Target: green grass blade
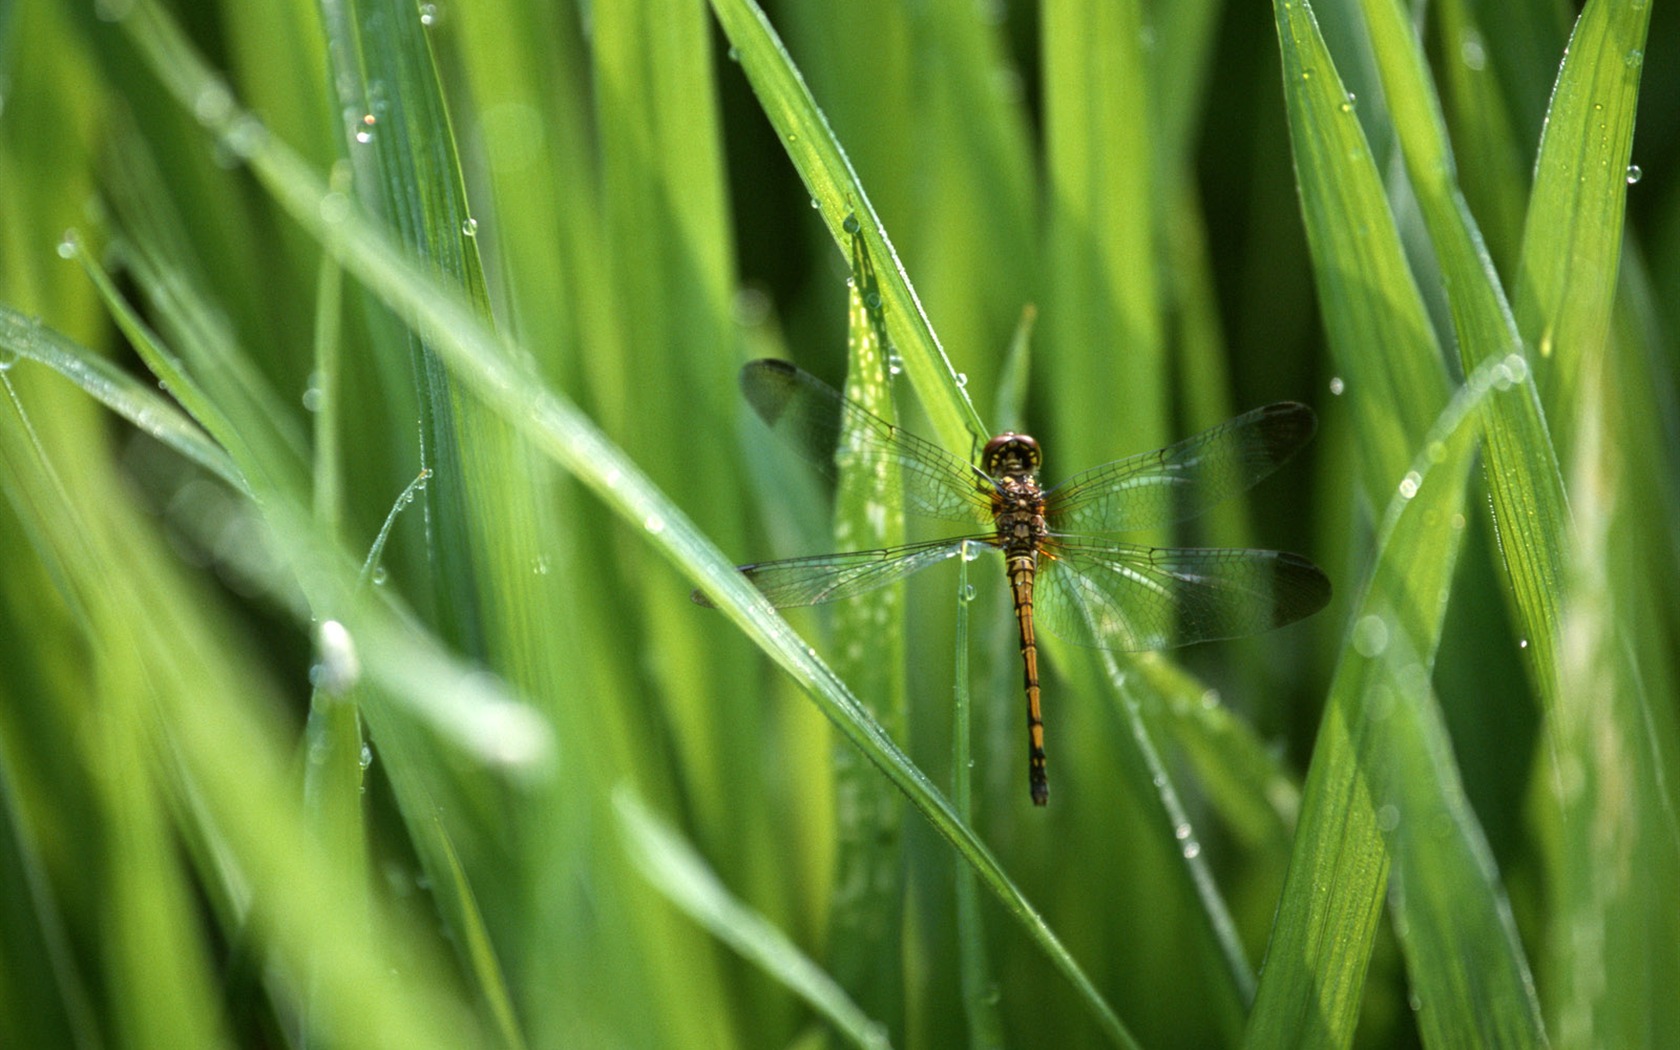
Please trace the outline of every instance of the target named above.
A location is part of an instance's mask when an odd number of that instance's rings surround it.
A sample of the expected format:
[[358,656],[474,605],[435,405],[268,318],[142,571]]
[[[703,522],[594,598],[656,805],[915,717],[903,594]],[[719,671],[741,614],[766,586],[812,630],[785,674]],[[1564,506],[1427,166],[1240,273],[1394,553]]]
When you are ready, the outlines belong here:
[[1369,508],[1383,508],[1409,465],[1417,446],[1447,399],[1447,383],[1440,350],[1415,281],[1405,259],[1387,198],[1354,109],[1306,3],[1274,4],[1282,51],[1284,89],[1301,204],[1332,353],[1357,424],[1360,479]]
[[[995,978],[987,955],[975,873],[970,866],[960,865],[956,867],[954,891],[962,1001],[968,1028],[968,1046],[979,1048],[1004,1047],[1005,1043],[997,1010]],[[975,596],[968,575],[970,559],[967,551],[959,558],[955,621],[954,699],[952,721],[952,805],[961,820],[972,823],[972,788],[971,697],[968,649],[970,609]]]
[[[837,846],[829,964],[835,975],[890,1032],[902,1029],[905,992],[900,950],[905,904],[900,876],[904,863],[901,796],[854,751],[834,759]],[[904,588],[901,583],[840,603],[834,617],[835,671],[868,706],[878,722],[895,740],[908,738]],[[895,419],[878,278],[860,235],[852,235],[853,278],[848,289],[848,360],[846,396],[889,422]],[[840,550],[880,550],[905,542],[903,505],[891,490],[903,483],[896,473],[842,465],[835,500],[834,546]]]
[[6,307],[0,307],[0,343],[11,353],[50,367],[131,423],[241,491],[249,491],[243,475],[226,451],[184,414],[178,406],[151,387],[102,358],[89,354],[55,331],[42,325],[37,319],[24,318]]
[[[1526,372],[1529,368],[1508,302],[1453,177],[1453,165],[1437,101],[1425,78],[1422,52],[1399,5],[1391,0],[1374,0],[1366,5],[1387,95],[1396,109],[1396,122],[1406,163],[1448,285],[1461,358],[1467,372],[1502,358],[1508,371]],[[1526,652],[1541,695],[1549,705],[1556,702],[1556,637],[1568,511],[1550,435],[1537,396],[1499,400],[1493,407],[1487,437],[1488,470],[1496,527],[1508,535],[1501,547],[1511,585],[1531,643]]]
[[768,921],[733,897],[696,851],[627,790],[613,792],[613,801],[618,809],[618,833],[635,866],[672,904],[795,992],[860,1047],[890,1047],[885,1027],[858,1008],[842,987]]
[[[1326,325],[1356,421],[1363,493],[1371,508],[1388,506],[1447,395],[1440,353],[1361,127],[1309,6],[1287,0],[1274,4],[1298,186]],[[1320,728],[1304,793],[1299,827],[1246,1038],[1246,1045],[1342,1045],[1350,1040],[1381,908],[1388,863],[1370,803],[1372,771],[1365,753],[1368,731],[1358,712],[1365,685],[1345,655]],[[1440,576],[1433,591],[1419,583],[1420,594],[1445,593],[1447,577]],[[1434,639],[1424,630],[1419,653],[1434,653]]]
[[1057,278],[1045,291],[1039,371],[1056,390],[1089,389],[1093,396],[1064,399],[1054,423],[1057,454],[1063,464],[1097,463],[1112,456],[1114,447],[1143,449],[1165,445],[1170,398],[1155,263],[1152,136],[1141,3],[1131,0],[1109,3],[1062,0],[1044,5],[1042,19],[1043,48],[1056,60],[1046,63],[1045,112],[1048,268]]
[[1515,312],[1522,337],[1537,355],[1535,367],[1545,408],[1561,448],[1569,448],[1586,373],[1597,368],[1609,344],[1611,314],[1620,259],[1635,119],[1651,5],[1645,0],[1595,0],[1586,4],[1572,34],[1547,111],[1515,282]]
[[763,917],[733,897],[694,849],[648,810],[627,788],[614,793],[622,842],[640,873],[678,908],[806,1000],[854,1044],[868,1048],[890,1047],[885,1027],[862,1011],[836,982]]
[[845,222],[854,216],[870,257],[884,262],[880,270],[882,304],[891,343],[897,350],[936,431],[948,448],[967,448],[975,435],[987,434],[930,324],[883,227],[837,139],[761,9],[751,0],[715,0],[712,7],[731,44],[731,53],[739,63],[813,199],[837,245],[844,247],[850,238]]
[[[1420,738],[1388,736],[1382,724],[1397,704],[1407,704],[1412,718],[1429,719],[1428,677],[1439,643],[1447,596],[1463,528],[1463,493],[1482,404],[1493,387],[1493,370],[1483,370],[1452,402],[1390,507],[1370,579],[1356,602],[1350,640],[1334,678],[1305,788],[1295,847],[1245,1046],[1343,1046],[1352,1040],[1392,857],[1381,832],[1397,828],[1401,801],[1395,792],[1419,792],[1434,805],[1442,789],[1433,753],[1406,749]],[[1434,930],[1421,908],[1448,906],[1450,897],[1408,902],[1421,938]],[[1407,872],[1434,872],[1437,854],[1408,855],[1400,865]],[[1440,966],[1430,977],[1458,972],[1432,955],[1415,966]],[[1461,1005],[1432,986],[1438,1009]]]

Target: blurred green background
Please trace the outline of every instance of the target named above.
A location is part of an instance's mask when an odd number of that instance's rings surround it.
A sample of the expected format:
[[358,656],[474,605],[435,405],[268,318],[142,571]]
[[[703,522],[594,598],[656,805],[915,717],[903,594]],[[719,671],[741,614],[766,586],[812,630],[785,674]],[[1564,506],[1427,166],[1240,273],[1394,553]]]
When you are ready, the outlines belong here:
[[[743,2],[0,2],[0,1046],[514,1046],[1663,1045],[1680,1026],[1676,713],[1680,270],[1680,20],[1646,1],[1234,2]],[[860,304],[879,305],[902,423],[964,455],[973,429],[1028,428],[1045,443],[1049,481],[1284,398],[1313,404],[1322,426],[1309,451],[1243,499],[1154,542],[1287,548],[1313,557],[1336,582],[1330,609],[1277,633],[1154,656],[1046,647],[1051,806],[1028,803],[1017,647],[995,558],[966,566],[972,609],[951,566],[854,610],[789,613],[796,638],[728,576],[728,565],[835,549],[828,494],[748,417],[734,377],[751,357],[787,357],[833,383],[870,381]]]

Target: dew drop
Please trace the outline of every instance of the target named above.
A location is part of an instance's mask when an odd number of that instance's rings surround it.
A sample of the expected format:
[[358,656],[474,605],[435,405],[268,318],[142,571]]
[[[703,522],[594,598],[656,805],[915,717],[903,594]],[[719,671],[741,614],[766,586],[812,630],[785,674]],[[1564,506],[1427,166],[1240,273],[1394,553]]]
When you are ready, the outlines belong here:
[[1527,649],[1529,645],[1528,639],[1524,638],[1520,639],[1518,645],[1520,649]]
[[843,229],[846,233],[855,235],[861,231],[861,224],[855,214],[848,214],[843,221],[842,225]]
[[1466,67],[1473,71],[1479,72],[1485,69],[1487,60],[1486,49],[1482,38],[1478,32],[1466,33],[1460,46],[1460,57]]
[[1340,106],[1341,111],[1345,113],[1349,113],[1353,112],[1357,104],[1357,100],[1356,96],[1353,92],[1349,92]]
[[320,216],[323,222],[329,225],[336,225],[344,221],[350,213],[351,205],[349,197],[342,192],[332,191],[322,197],[319,207]]
[[1341,396],[1345,390],[1345,384],[1343,379],[1338,376],[1333,376],[1329,382],[1329,389],[1333,396]]
[[435,4],[429,3],[422,3],[419,8],[420,21],[423,26],[428,28],[433,26],[437,23],[438,17],[438,10]]
[[1174,831],[1175,836],[1178,840],[1183,841],[1189,839],[1192,833],[1192,826],[1187,822],[1181,822],[1175,826]]
[[739,63],[740,59],[739,51],[736,47],[732,46],[728,49],[727,54],[728,60],[733,63]]
[[462,222],[461,227],[461,231],[463,235],[470,238],[475,237],[478,230],[478,222],[475,218],[469,217]]
[[57,246],[57,253],[60,258],[68,260],[76,257],[81,249],[80,235],[73,229],[68,229],[64,233]]
[[1628,185],[1635,185],[1640,181],[1643,175],[1642,168],[1636,164],[1630,164],[1626,170],[1626,181]]
[[319,386],[311,384],[304,391],[301,398],[302,405],[306,411],[313,413],[320,410],[324,400],[324,395]]
[[383,566],[378,566],[374,570],[371,576],[372,583],[377,586],[382,586],[388,581],[388,570]]
[[650,514],[644,521],[644,527],[649,533],[657,535],[663,532],[666,527],[666,524],[663,518],[656,514]]
[[225,86],[219,83],[213,83],[199,92],[194,99],[193,105],[195,117],[202,123],[209,124],[218,123],[227,118],[234,106],[232,95]]
[[1409,471],[1398,485],[1398,492],[1401,497],[1409,500],[1415,496],[1421,484],[1421,475],[1416,471]]
[[820,210],[822,206],[820,200],[815,197],[811,197],[810,204],[813,209]]
[[372,765],[373,759],[373,754],[370,746],[364,743],[361,749],[359,757],[359,762],[360,768],[365,772]]
[[956,384],[959,389],[966,389],[968,382],[968,376],[964,373],[960,372],[956,374],[955,379]]
[[322,622],[317,629],[316,638],[320,659],[310,672],[311,682],[321,690],[335,696],[341,695],[353,686],[360,677],[361,667],[352,636],[340,621],[328,619]]
[[1199,856],[1201,849],[1199,842],[1193,841],[1187,841],[1182,848],[1182,855],[1187,860],[1192,860]]
[[1386,622],[1380,617],[1374,614],[1366,614],[1354,625],[1351,641],[1356,651],[1368,659],[1375,658],[1385,652],[1388,642],[1388,628]]
[[1392,804],[1385,804],[1378,809],[1377,816],[1377,821],[1380,832],[1391,832],[1398,827],[1400,820],[1400,814],[1398,808]]

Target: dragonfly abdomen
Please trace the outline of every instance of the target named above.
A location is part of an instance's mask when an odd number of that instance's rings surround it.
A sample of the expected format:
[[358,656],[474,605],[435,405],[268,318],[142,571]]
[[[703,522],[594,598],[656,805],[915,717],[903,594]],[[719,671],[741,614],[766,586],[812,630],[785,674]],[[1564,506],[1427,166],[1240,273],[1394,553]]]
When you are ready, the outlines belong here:
[[1029,550],[1023,553],[1010,553],[1007,558],[1007,569],[1018,624],[1024,671],[1024,685],[1027,698],[1027,721],[1029,736],[1029,786],[1034,805],[1047,805],[1048,789],[1035,630],[1033,620],[1033,590],[1037,565],[1037,552]]

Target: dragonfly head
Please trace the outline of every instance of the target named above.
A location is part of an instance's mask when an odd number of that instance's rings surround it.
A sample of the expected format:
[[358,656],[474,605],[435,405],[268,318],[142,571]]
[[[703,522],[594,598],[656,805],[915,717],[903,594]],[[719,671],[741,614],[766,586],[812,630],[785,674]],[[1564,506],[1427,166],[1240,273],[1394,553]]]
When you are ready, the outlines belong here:
[[984,447],[981,459],[982,468],[989,476],[998,477],[1036,473],[1041,463],[1042,458],[1038,443],[1029,435],[1006,432],[991,439]]

